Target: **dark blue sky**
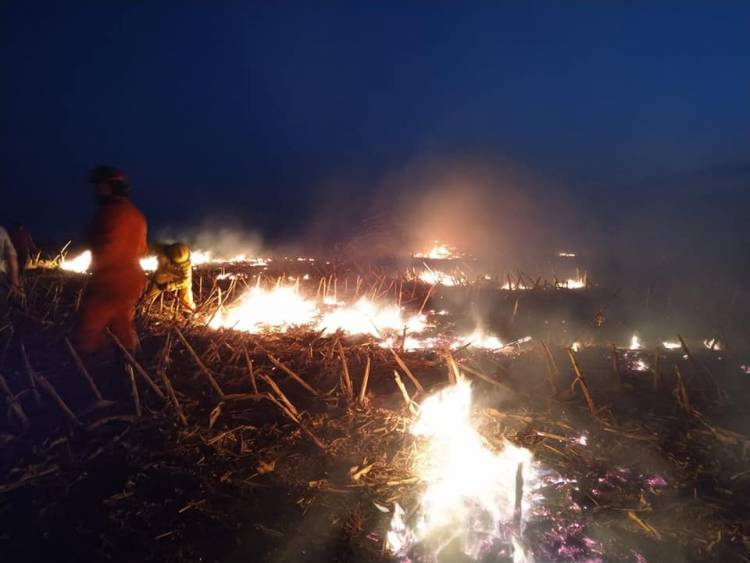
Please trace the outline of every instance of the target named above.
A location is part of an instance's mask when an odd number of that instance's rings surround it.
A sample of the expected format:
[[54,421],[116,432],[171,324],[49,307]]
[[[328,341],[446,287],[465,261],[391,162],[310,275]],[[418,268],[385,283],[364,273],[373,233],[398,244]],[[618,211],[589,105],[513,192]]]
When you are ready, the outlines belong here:
[[593,194],[597,202],[615,202],[625,191],[682,190],[686,184],[702,189],[742,189],[750,176],[750,1],[544,2],[251,2],[247,1],[45,2],[5,0],[0,7],[0,60],[2,64],[0,151],[1,221],[25,220],[35,231],[56,236],[77,236],[92,210],[84,179],[89,167],[101,162],[119,164],[132,178],[136,199],[155,225],[178,224],[217,210],[230,210],[250,225],[269,231],[289,217],[304,219],[321,186],[333,179],[348,178],[352,199],[367,198],[383,177],[426,155],[461,154],[508,158],[575,193]]

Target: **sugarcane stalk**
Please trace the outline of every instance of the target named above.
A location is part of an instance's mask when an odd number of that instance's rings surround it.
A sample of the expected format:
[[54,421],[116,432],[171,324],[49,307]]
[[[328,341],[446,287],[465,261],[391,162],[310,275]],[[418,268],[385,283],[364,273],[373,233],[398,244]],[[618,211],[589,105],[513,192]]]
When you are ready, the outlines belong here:
[[58,406],[63,413],[73,424],[78,425],[81,423],[73,412],[58,393],[54,387],[44,376],[36,375],[35,377],[39,383],[39,387],[49,395]]
[[80,373],[86,381],[97,400],[102,401],[103,397],[95,382],[85,366],[85,365],[78,354],[68,338],[66,336],[65,342],[72,358]]
[[615,377],[616,382],[619,388],[622,388],[622,378],[619,366],[619,361],[617,349],[615,344],[611,344],[611,351],[612,367],[613,373]]
[[219,397],[219,398],[223,400],[225,395],[222,389],[207,366],[203,362],[177,326],[173,329],[182,343],[188,351],[199,368],[199,370],[206,378],[211,386]]
[[337,340],[338,344],[338,350],[342,365],[343,387],[345,393],[348,401],[353,401],[353,387],[347,363],[342,345],[340,340],[341,339]]
[[592,416],[596,416],[596,408],[587,383],[578,365],[574,354],[572,350],[568,349],[567,351],[573,367],[576,374],[576,378],[573,382],[571,387],[574,388],[576,383],[578,383],[581,389],[589,410]]
[[0,374],[0,388],[7,396],[7,400],[9,403],[11,408],[21,423],[24,429],[28,428],[30,425],[29,419],[20,403],[9,387],[6,380],[2,374]]
[[166,401],[166,397],[143,367],[124,346],[114,333],[107,327],[107,332],[114,342],[124,355],[126,359],[133,367],[138,374],[147,382],[149,386],[160,399]]
[[366,364],[362,382],[358,398],[358,402],[363,405],[365,401],[371,366],[371,359],[368,353],[366,360]]
[[20,348],[24,364],[25,372],[28,382],[36,403],[37,407],[41,405],[39,390],[38,392],[35,374],[28,355],[23,340],[20,343]]
[[246,347],[243,344],[243,352],[244,358],[249,375],[252,388],[255,394],[259,393],[258,389],[252,361],[250,358]]
[[266,351],[266,354],[269,359],[275,366],[283,371],[293,379],[314,396],[318,396],[318,392],[308,384],[297,374],[278,359],[274,357],[271,353]]
[[272,390],[278,398],[285,406],[294,416],[298,421],[299,417],[299,412],[294,405],[283,392],[278,385],[274,382],[272,378],[262,373],[257,374]]
[[172,343],[171,333],[168,331],[165,341],[160,360],[159,367],[157,371],[163,383],[172,402],[180,422],[183,426],[187,426],[188,422],[178,398],[169,378],[167,372]]
[[424,392],[424,388],[408,367],[396,352],[393,348],[389,348],[393,355],[397,363],[410,379],[415,386],[419,392]]

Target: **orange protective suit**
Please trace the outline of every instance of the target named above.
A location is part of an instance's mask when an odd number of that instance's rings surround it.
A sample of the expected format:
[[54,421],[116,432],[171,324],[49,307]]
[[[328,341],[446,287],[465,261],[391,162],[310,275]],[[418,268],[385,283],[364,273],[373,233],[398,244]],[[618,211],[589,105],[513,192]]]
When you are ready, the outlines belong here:
[[147,228],[145,219],[141,212],[125,197],[114,197],[108,202],[100,206],[89,230],[89,241],[92,253],[91,277],[87,286],[80,306],[78,323],[75,336],[79,348],[85,352],[93,352],[103,344],[105,330],[108,326],[127,349],[133,351],[138,343],[134,325],[135,307],[145,287],[146,278],[138,260],[147,252]]

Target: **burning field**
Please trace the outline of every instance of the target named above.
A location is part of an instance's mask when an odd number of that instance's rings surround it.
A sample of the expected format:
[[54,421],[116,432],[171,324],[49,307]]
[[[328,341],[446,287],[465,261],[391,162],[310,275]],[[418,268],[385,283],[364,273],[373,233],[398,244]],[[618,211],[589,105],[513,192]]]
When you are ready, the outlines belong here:
[[441,244],[414,254],[408,269],[395,271],[312,258],[218,258],[198,253],[193,280],[198,311],[186,316],[170,296],[138,311],[141,350],[122,365],[109,353],[81,359],[66,338],[87,279],[85,254],[34,269],[28,274],[26,302],[3,321],[0,380],[7,407],[0,431],[0,547],[4,555],[26,560],[203,561],[733,561],[750,559],[748,439],[737,398],[747,391],[747,368],[724,334],[678,335],[606,321],[596,308],[612,292],[591,282],[583,271],[546,280],[523,272],[491,274],[450,246]]

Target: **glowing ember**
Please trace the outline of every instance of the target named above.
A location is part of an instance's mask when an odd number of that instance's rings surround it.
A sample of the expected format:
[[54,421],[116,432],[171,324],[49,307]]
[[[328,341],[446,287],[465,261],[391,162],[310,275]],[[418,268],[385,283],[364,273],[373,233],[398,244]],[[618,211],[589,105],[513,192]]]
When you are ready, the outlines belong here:
[[418,418],[410,429],[412,434],[424,439],[417,457],[415,468],[420,479],[425,485],[416,514],[411,522],[404,522],[404,511],[396,506],[387,538],[390,549],[404,560],[413,560],[412,550],[426,553],[428,560],[436,560],[445,547],[455,541],[465,555],[474,560],[488,558],[513,544],[515,561],[523,560],[525,556],[516,541],[520,534],[520,518],[528,506],[516,497],[517,491],[528,491],[535,474],[531,453],[504,440],[502,450],[496,453],[487,448],[483,439],[471,422],[471,385],[461,376],[455,384],[426,398],[420,406]]
[[576,254],[572,252],[558,252],[558,256],[561,257],[572,258],[576,257]]
[[636,371],[644,372],[649,370],[650,366],[644,361],[640,359],[633,364],[633,369]]
[[285,330],[294,326],[305,325],[314,322],[317,314],[317,308],[315,303],[302,297],[294,287],[277,286],[270,290],[256,286],[250,289],[244,294],[227,311],[220,311],[215,315],[210,324],[211,329],[228,328],[253,333],[257,333],[266,330]]
[[370,334],[374,336],[380,336],[385,331],[403,331],[405,327],[408,332],[422,332],[426,326],[426,318],[422,315],[414,315],[405,319],[402,315],[402,311],[397,305],[380,306],[365,298],[362,298],[352,305],[338,308],[325,314],[318,324],[318,329],[330,333],[339,330],[352,334]]
[[682,347],[682,346],[680,342],[670,341],[665,341],[661,343],[663,347],[664,348],[668,350],[678,349]]

